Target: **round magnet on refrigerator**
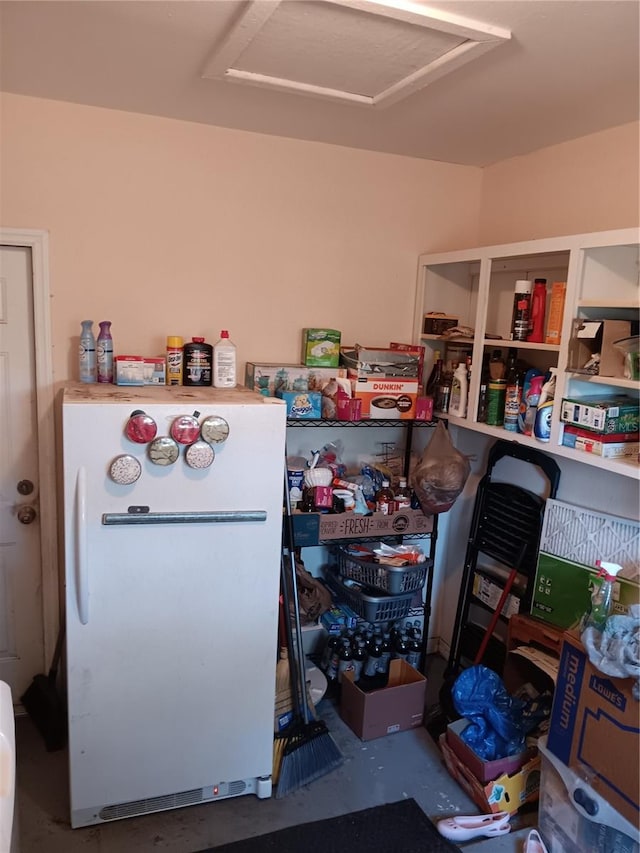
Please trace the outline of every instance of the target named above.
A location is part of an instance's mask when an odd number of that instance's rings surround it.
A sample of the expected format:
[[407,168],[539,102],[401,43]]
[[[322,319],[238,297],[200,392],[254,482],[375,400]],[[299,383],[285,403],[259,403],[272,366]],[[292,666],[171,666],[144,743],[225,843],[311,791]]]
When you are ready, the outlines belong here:
[[216,444],[224,442],[228,438],[230,429],[228,423],[222,416],[212,415],[204,419],[201,426],[201,437],[209,444]]
[[177,442],[184,445],[191,445],[200,438],[200,427],[196,415],[185,415],[174,419],[171,425],[170,432],[172,438]]
[[128,439],[136,443],[145,444],[153,440],[157,433],[157,426],[153,418],[140,410],[135,410],[130,416],[125,427],[125,433]]
[[136,482],[139,478],[141,474],[141,466],[139,461],[134,457],[128,454],[122,454],[113,459],[109,467],[109,477],[115,483],[121,485],[130,485]]
[[202,469],[207,468],[213,463],[215,456],[214,450],[209,444],[202,440],[198,440],[185,449],[185,460],[188,466],[195,469]]
[[168,466],[175,463],[179,456],[179,446],[170,436],[162,436],[154,439],[149,445],[148,452],[150,461],[157,465],[164,466]]

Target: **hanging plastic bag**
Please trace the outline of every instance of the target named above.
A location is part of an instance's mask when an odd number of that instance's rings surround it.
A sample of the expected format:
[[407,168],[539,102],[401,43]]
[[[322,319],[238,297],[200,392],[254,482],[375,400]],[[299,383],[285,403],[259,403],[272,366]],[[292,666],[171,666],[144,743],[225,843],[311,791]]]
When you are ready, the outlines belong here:
[[453,446],[449,434],[443,422],[439,421],[433,437],[425,449],[413,475],[413,487],[423,512],[427,514],[436,514],[448,511],[462,491],[470,472],[469,460]]

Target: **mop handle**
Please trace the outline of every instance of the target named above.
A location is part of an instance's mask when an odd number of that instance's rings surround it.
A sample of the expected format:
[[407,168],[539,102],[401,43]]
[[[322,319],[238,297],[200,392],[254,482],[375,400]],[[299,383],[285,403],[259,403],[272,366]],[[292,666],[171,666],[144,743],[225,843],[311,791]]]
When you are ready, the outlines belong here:
[[297,652],[297,672],[303,718],[306,726],[310,721],[310,715],[306,695],[306,687],[304,669],[304,650],[302,640],[299,606],[297,576],[293,546],[294,535],[291,514],[291,503],[288,484],[287,467],[285,458],[284,477],[284,484],[286,519],[286,527],[287,551],[289,558],[295,623]]

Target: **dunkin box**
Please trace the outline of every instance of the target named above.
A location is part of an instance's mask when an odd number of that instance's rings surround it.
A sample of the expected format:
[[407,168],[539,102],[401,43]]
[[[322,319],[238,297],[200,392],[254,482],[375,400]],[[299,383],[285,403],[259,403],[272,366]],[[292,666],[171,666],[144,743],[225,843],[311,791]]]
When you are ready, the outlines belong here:
[[640,816],[639,805],[640,706],[632,691],[634,680],[630,678],[617,678],[605,675],[591,663],[579,637],[570,631],[564,633],[547,743],[548,750],[564,764],[588,782],[591,788],[633,825],[637,827]]
[[389,679],[386,687],[368,692],[363,692],[354,681],[354,672],[345,672],[343,676],[340,704],[340,716],[361,740],[365,741],[421,726],[425,709],[426,677],[402,659],[398,658],[390,661]]
[[417,379],[403,379],[381,378],[371,376],[359,378],[353,382],[353,396],[362,401],[361,408],[361,419],[415,419],[416,409],[416,403],[420,387]]

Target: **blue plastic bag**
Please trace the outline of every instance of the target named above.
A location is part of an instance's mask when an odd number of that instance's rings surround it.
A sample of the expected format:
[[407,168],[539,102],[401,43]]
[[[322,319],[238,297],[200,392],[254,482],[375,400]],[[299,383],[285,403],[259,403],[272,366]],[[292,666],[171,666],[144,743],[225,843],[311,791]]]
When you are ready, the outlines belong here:
[[470,723],[461,735],[464,742],[482,759],[489,761],[512,755],[524,751],[526,747],[526,733],[532,728],[530,719],[525,717],[525,703],[509,695],[499,675],[481,664],[464,669],[453,684],[452,697],[456,711],[463,717],[468,719]]

